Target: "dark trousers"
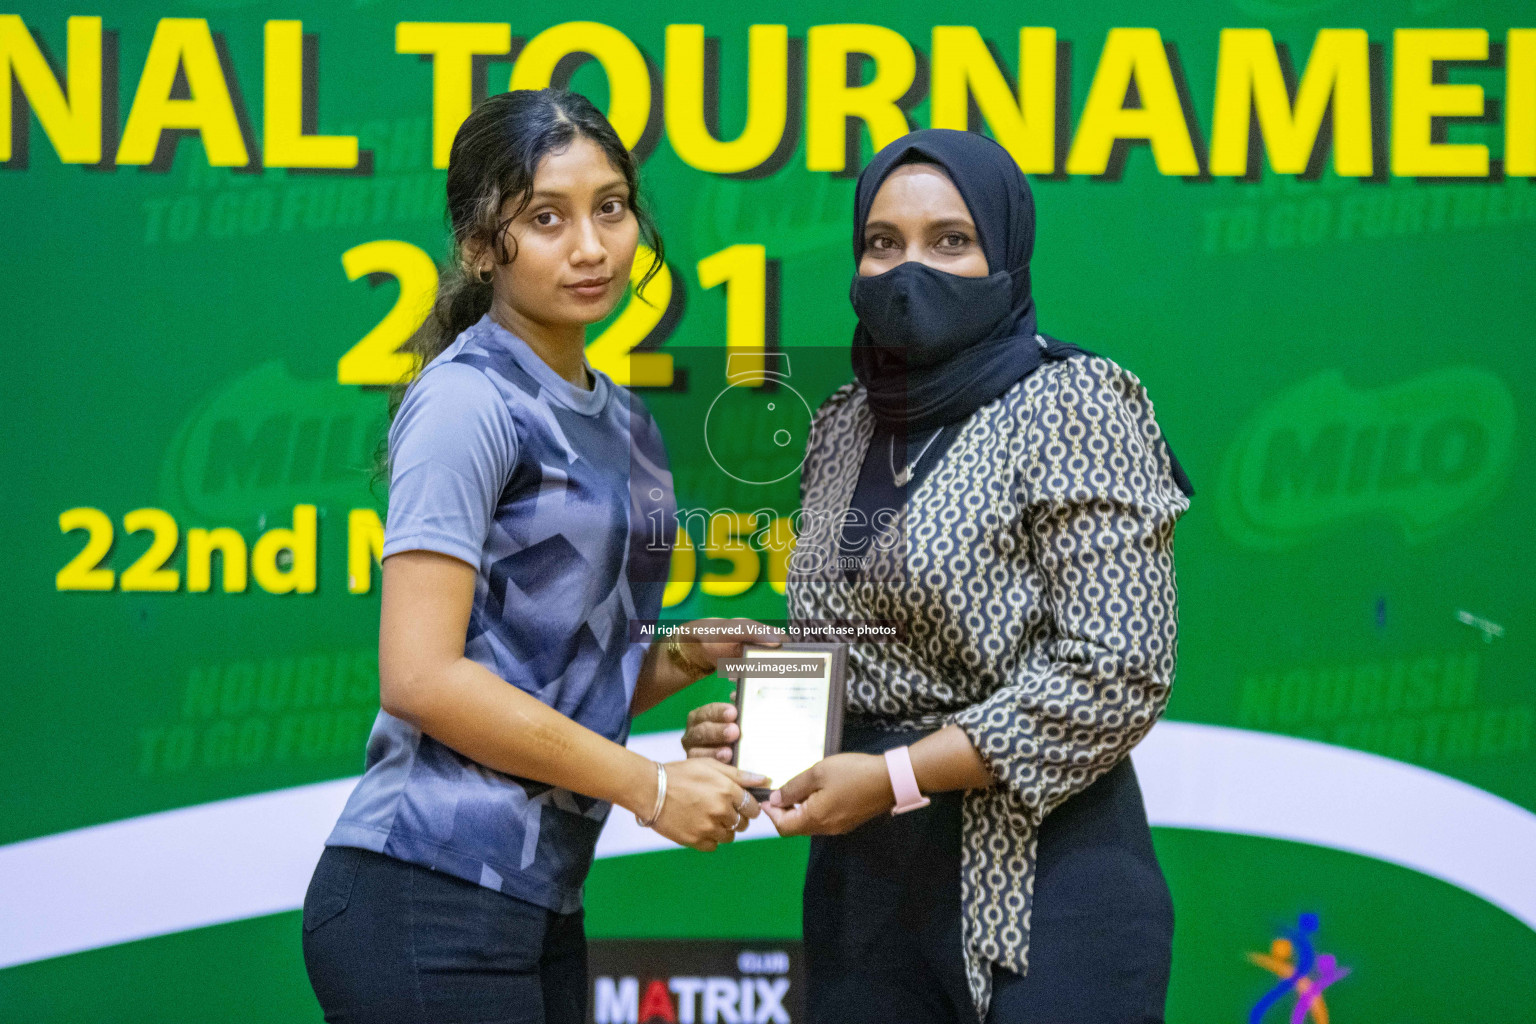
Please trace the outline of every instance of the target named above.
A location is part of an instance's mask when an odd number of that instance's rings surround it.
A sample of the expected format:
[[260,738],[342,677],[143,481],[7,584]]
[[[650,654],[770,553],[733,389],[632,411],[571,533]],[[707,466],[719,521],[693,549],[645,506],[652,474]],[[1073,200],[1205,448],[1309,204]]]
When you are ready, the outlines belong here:
[[325,847],[306,894],[303,909],[303,951],[309,978],[327,1021],[336,1024],[579,1024],[586,1017],[587,951],[582,911],[564,915],[444,873],[358,847]]
[[[961,792],[932,795],[931,806],[898,816],[882,815],[846,835],[812,838],[803,905],[808,1019],[812,1024],[977,1024],[967,982],[961,932]],[[1173,922],[1171,897],[1155,857],[1140,792],[1128,759],[1046,817],[1039,833],[1027,976],[995,966],[988,1024],[1161,1024],[1169,978]],[[920,738],[921,733],[897,734],[848,727],[842,749],[876,752]]]

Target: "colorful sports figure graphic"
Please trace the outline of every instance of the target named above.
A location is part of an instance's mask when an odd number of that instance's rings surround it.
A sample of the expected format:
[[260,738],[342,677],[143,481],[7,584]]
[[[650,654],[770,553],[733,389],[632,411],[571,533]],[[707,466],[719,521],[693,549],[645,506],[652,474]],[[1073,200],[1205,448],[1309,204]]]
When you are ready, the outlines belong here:
[[1350,973],[1351,968],[1341,968],[1332,954],[1314,952],[1311,937],[1319,928],[1319,920],[1316,914],[1302,913],[1298,918],[1297,927],[1272,941],[1269,953],[1248,953],[1248,960],[1281,977],[1281,982],[1263,995],[1250,1011],[1249,1024],[1260,1024],[1267,1012],[1289,992],[1295,991],[1297,999],[1290,1017],[1290,1024],[1302,1024],[1310,1014],[1313,1024],[1329,1024],[1327,1007],[1322,995],[1324,990]]

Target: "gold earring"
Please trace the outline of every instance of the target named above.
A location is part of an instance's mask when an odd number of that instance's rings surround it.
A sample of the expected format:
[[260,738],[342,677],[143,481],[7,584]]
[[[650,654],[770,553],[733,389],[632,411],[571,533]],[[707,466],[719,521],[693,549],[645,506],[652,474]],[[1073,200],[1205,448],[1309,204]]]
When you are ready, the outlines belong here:
[[493,280],[494,272],[491,268],[483,266],[477,270],[477,278],[481,284],[489,284]]

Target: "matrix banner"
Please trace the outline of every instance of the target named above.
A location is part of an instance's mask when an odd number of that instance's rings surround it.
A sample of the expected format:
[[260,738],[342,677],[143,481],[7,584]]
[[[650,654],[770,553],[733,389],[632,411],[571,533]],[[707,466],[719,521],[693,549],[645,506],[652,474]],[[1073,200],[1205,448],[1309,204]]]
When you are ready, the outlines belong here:
[[804,1000],[801,955],[799,942],[684,941],[674,940],[611,940],[594,942],[589,952],[589,1021],[593,1024],[639,1024],[657,1022],[711,1024],[787,1024],[802,1019]]
[[[31,1021],[318,1021],[300,956],[298,906],[321,842],[355,777],[378,705],[376,643],[383,487],[371,474],[391,384],[447,254],[442,170],[454,130],[479,99],[503,89],[566,84],[593,97],[634,150],[667,247],[663,273],[590,335],[590,360],[642,395],[667,434],[687,542],[674,560],[664,616],[784,618],[783,556],[794,535],[798,449],[774,441],[847,379],[852,179],[875,149],[915,126],[968,127],[994,135],[1030,175],[1040,213],[1033,279],[1043,330],[1113,358],[1140,376],[1198,493],[1179,529],[1180,658],[1171,711],[1135,755],[1178,913],[1170,1021],[1523,1022],[1536,1006],[1536,694],[1532,325],[1536,254],[1536,19],[1525,5],[1487,0],[1209,0],[1184,4],[654,6],[615,4],[218,3],[11,6],[0,17],[0,223],[4,225],[3,331],[13,368],[4,403],[6,504],[4,781],[0,783],[0,1018]],[[613,816],[587,891],[594,940],[736,941],[697,954],[789,957],[676,968],[613,963],[592,979],[596,1019],[781,1020],[798,1004],[797,947],[806,845],[758,828],[716,855],[673,849]],[[640,718],[634,746],[670,760],[687,709],[729,689],[712,680]],[[785,375],[777,391],[732,388],[729,355]]]

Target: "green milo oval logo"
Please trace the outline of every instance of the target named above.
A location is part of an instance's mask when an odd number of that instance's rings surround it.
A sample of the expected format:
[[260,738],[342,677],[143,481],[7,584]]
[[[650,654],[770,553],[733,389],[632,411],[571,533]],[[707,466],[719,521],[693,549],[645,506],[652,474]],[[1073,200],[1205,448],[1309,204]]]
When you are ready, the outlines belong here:
[[1458,517],[1484,505],[1503,485],[1512,455],[1515,415],[1513,398],[1503,380],[1477,367],[1450,367],[1379,389],[1355,389],[1335,369],[1305,380],[1259,409],[1233,442],[1224,461],[1218,503],[1220,520],[1231,537],[1246,546],[1275,548],[1300,544],[1356,520],[1387,519],[1399,525],[1410,544],[1440,532]]

